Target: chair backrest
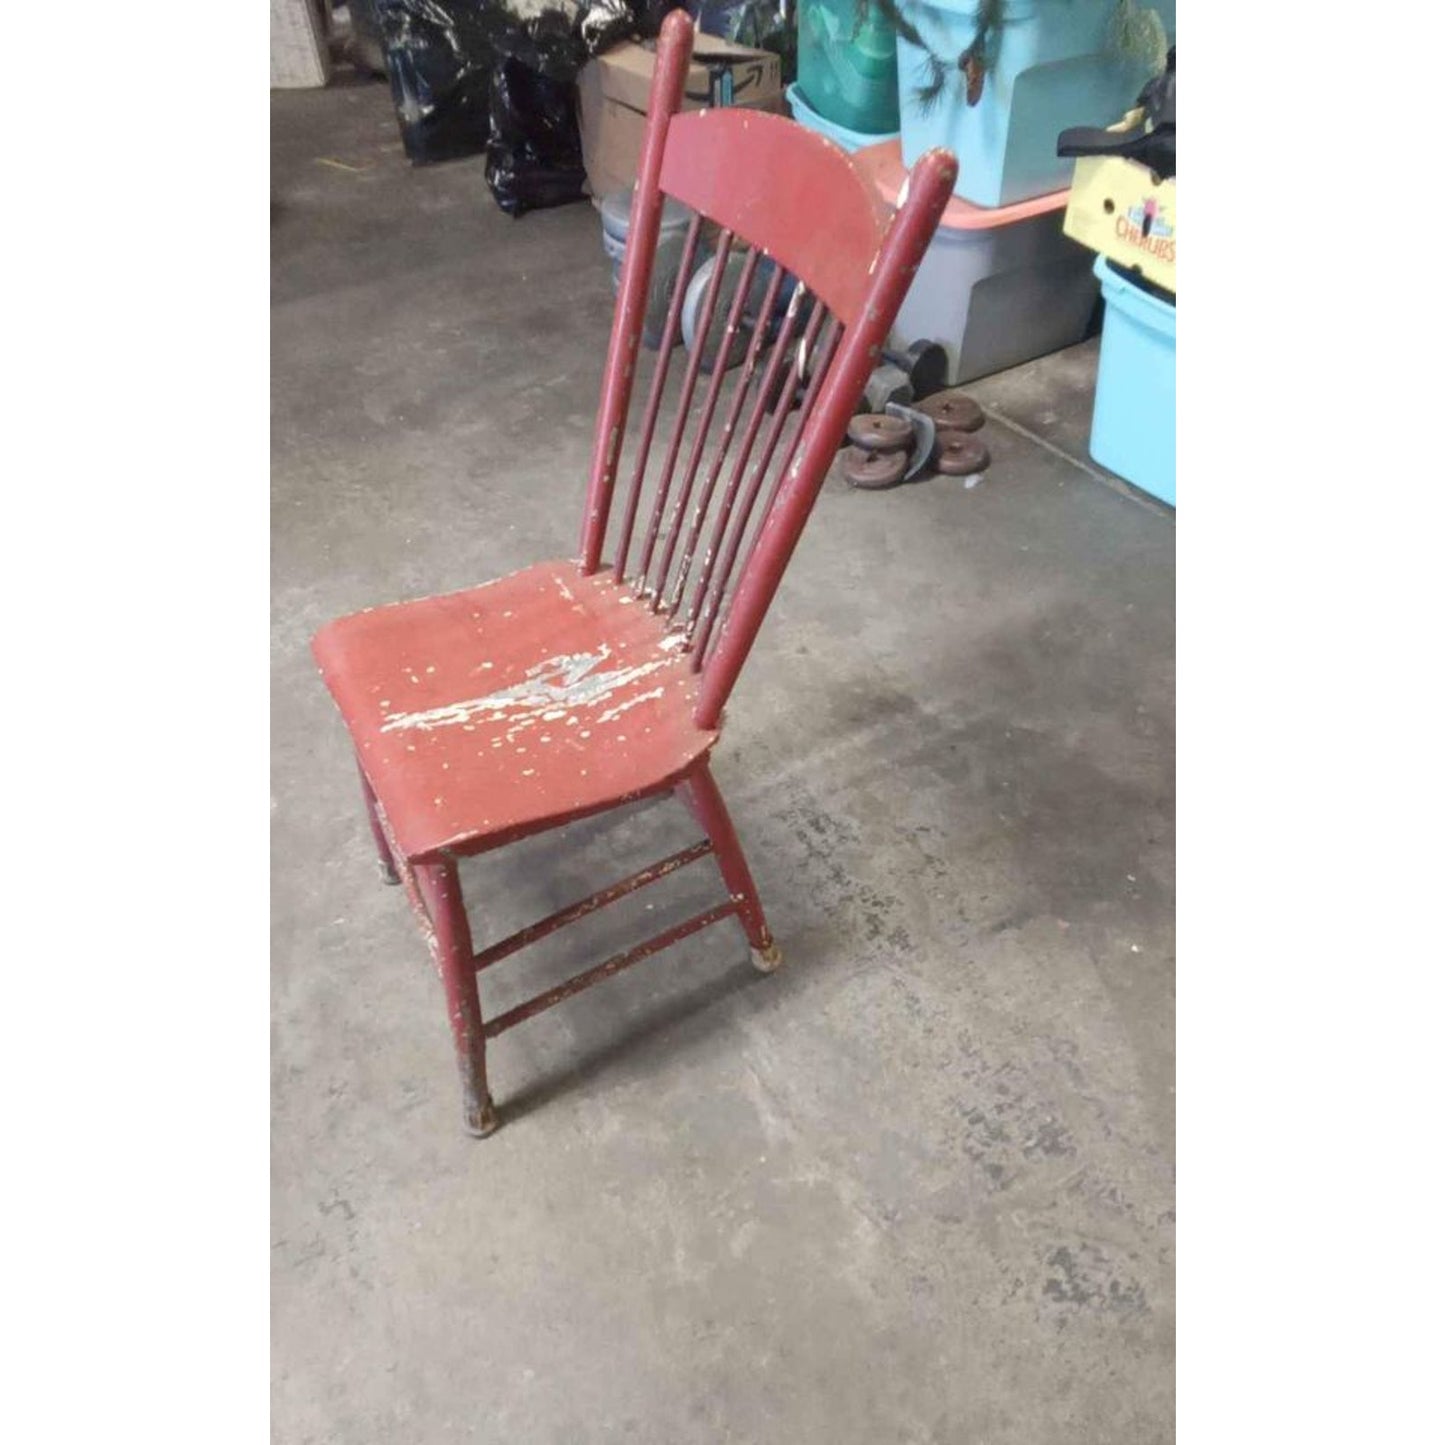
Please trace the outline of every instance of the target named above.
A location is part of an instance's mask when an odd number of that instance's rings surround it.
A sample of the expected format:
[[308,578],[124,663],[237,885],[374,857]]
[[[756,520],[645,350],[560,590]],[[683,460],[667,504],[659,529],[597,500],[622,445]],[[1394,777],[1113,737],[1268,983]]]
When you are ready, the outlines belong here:
[[[834,144],[777,115],[732,108],[679,113],[692,42],[692,21],[676,9],[662,26],[599,411],[582,538],[582,570],[593,574],[606,564],[619,582],[630,579],[641,601],[671,618],[701,680],[696,718],[702,727],[716,726],[897,312],[952,191],[957,165],[948,151],[932,150],[915,164],[891,221],[870,183]],[[693,209],[670,294],[658,298],[654,265],[665,197]],[[667,318],[635,435],[627,427],[646,315],[664,301]],[[687,320],[692,337],[675,397],[667,395],[676,341]],[[663,412],[674,414],[665,446],[652,445]],[[704,245],[713,251],[707,277],[694,265]],[[621,508],[613,515],[618,474],[628,477]],[[613,560],[603,564],[610,533]],[[721,410],[721,430],[708,435]]]

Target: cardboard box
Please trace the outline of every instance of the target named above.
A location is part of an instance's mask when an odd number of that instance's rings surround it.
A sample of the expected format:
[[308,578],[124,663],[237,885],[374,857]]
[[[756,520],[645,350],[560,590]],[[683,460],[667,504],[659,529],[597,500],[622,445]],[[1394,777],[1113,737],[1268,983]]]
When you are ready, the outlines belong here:
[[[592,195],[597,198],[629,186],[635,179],[656,55],[654,45],[627,42],[608,51],[587,64],[578,77],[578,110],[584,163]],[[684,111],[728,104],[784,113],[779,56],[699,33],[695,36],[693,56],[684,87]]]
[[[1066,235],[1171,292],[1176,291],[1177,203],[1175,178],[1158,181],[1147,167],[1127,158],[1107,156],[1077,158],[1063,228]],[[1142,119],[1143,111],[1136,109],[1110,130],[1126,130]]]

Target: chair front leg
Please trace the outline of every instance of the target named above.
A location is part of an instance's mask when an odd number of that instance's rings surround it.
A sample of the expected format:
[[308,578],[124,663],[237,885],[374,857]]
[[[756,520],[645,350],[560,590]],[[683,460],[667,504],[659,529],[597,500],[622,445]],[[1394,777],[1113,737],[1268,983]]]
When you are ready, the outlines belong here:
[[432,922],[431,946],[442,978],[462,1085],[465,1129],[476,1137],[485,1137],[495,1131],[500,1122],[488,1088],[485,1039],[473,945],[454,861],[415,865],[414,876]]
[[781,965],[782,955],[768,928],[756,886],[724,801],[705,761],[678,786],[681,796],[710,839],[724,882],[733,898],[739,903],[739,916],[748,939],[754,966],[762,972],[773,972]]
[[357,766],[370,825],[378,855],[379,866],[383,882],[389,885],[397,885],[400,880],[387,836],[380,818],[376,796],[357,758]]

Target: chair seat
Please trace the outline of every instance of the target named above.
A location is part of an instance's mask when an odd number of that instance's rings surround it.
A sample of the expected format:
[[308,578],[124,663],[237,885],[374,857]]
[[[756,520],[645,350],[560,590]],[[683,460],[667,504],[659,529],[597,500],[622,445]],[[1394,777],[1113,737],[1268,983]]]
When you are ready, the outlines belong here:
[[681,777],[711,748],[718,734],[692,721],[700,683],[676,634],[668,636],[664,621],[604,572],[584,577],[572,560],[539,564],[477,588],[362,611],[321,628],[312,644],[324,679],[342,713],[397,847],[410,861],[478,850],[666,786]]

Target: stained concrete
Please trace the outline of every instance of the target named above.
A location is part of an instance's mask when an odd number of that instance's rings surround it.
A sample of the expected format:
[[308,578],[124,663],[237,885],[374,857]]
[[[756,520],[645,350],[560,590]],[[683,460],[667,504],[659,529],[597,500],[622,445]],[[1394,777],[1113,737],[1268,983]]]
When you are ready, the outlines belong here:
[[[463,1136],[441,996],[401,897],[377,883],[344,735],[306,653],[309,634],[328,617],[380,601],[465,585],[573,548],[611,297],[594,214],[585,204],[511,222],[489,200],[478,161],[414,171],[403,161],[384,85],[275,96],[272,230],[274,261],[274,1437],[281,1442],[988,1442],[1039,1445],[1170,1440],[1173,1348],[1172,517],[1085,469],[1091,346],[977,385],[995,465],[974,489],[946,479],[868,495],[830,480],[737,695],[716,764],[788,961],[774,978],[752,973],[741,934],[725,924],[506,1035],[490,1051],[503,1129],[484,1143]],[[467,865],[463,884],[492,938],[693,837],[683,810],[667,803]],[[699,866],[486,975],[484,1004],[499,1009],[694,905],[716,886]]]

